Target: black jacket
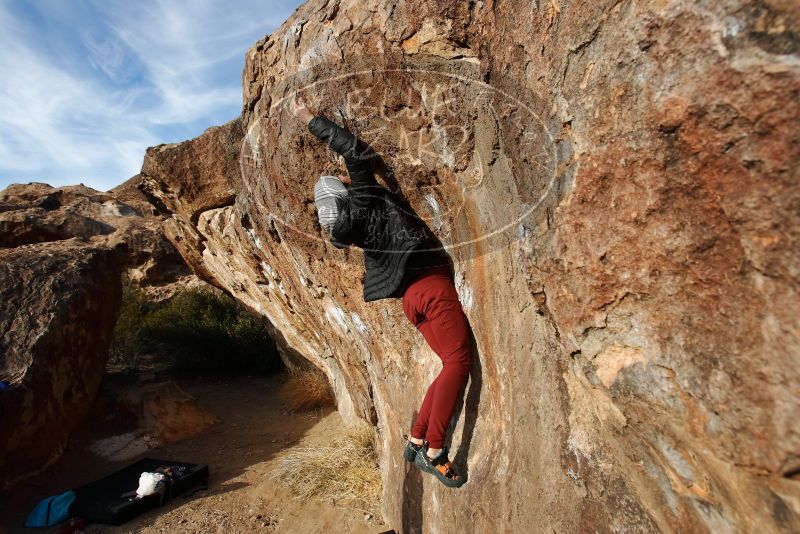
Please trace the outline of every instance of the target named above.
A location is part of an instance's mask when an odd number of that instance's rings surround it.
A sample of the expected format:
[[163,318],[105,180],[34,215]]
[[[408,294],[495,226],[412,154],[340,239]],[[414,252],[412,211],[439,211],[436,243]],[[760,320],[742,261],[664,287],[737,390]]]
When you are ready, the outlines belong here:
[[344,158],[352,182],[347,200],[342,207],[331,233],[332,243],[340,249],[352,244],[364,250],[365,273],[363,283],[363,298],[368,302],[385,298],[402,297],[405,287],[418,275],[433,266],[449,265],[449,258],[421,221],[411,213],[386,189],[376,182],[369,159],[376,157],[371,148],[361,141],[353,134],[324,117],[316,116],[308,124],[309,130]]

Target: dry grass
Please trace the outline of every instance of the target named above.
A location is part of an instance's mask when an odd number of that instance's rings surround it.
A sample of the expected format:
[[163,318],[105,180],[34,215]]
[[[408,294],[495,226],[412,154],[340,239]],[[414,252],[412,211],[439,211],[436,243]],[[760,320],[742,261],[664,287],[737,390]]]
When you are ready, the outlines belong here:
[[289,377],[282,387],[282,395],[286,398],[291,411],[301,411],[314,409],[334,404],[334,396],[326,376],[320,371],[315,368],[290,371]]
[[350,430],[344,437],[334,442],[333,446],[321,447],[301,447],[290,449],[279,461],[272,478],[286,486],[300,499],[315,498],[332,500],[336,503],[346,504],[377,516],[380,501],[381,479],[375,448],[375,433],[371,427],[365,425]]

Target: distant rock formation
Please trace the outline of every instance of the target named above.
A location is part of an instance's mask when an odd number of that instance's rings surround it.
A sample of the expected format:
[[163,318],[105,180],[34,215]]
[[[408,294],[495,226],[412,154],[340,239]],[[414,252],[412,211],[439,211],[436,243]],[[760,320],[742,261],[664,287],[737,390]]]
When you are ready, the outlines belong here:
[[[143,170],[143,189],[168,216],[168,235],[196,272],[268,318],[283,338],[284,351],[307,358],[330,376],[342,415],[372,421],[380,429],[384,519],[401,532],[730,532],[800,530],[800,430],[800,296],[800,180],[800,14],[795,3],[779,1],[445,1],[311,0],[246,54],[242,121],[213,129],[194,141],[148,150]],[[457,287],[474,331],[477,360],[453,434],[453,460],[470,482],[454,492],[402,462],[402,438],[440,364],[405,318],[397,301],[362,302],[360,251],[333,249],[315,221],[311,190],[317,176],[342,169],[329,151],[289,115],[285,102],[298,90],[314,109],[356,131],[383,156],[375,168],[443,240],[455,262]]]
[[56,188],[40,183],[11,185],[0,193],[0,365],[2,424],[0,428],[0,464],[4,485],[47,464],[59,455],[69,435],[87,414],[103,375],[120,302],[122,274],[138,282],[156,298],[166,296],[190,274],[183,260],[164,236],[152,207],[136,189],[137,176],[114,192],[103,193],[81,185]]
[[183,258],[164,234],[163,218],[157,210],[140,191],[141,175],[136,175],[108,192],[116,201],[133,208],[138,216],[124,219],[125,227],[122,221],[116,220],[120,230],[124,233],[128,251],[126,276],[140,287],[150,299],[159,300],[169,297],[182,288],[202,285],[208,287],[194,276]]

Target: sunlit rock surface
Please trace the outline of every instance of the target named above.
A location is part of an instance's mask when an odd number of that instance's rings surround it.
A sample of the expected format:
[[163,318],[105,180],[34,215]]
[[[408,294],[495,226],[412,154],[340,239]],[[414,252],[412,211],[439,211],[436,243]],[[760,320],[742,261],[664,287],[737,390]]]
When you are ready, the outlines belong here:
[[[269,319],[288,361],[302,355],[329,374],[344,418],[370,420],[380,429],[384,519],[402,532],[674,532],[795,531],[800,529],[800,433],[797,426],[800,370],[799,276],[800,14],[795,2],[677,1],[378,2],[374,1],[308,1],[282,27],[246,52],[243,117],[187,143],[150,148],[143,167],[143,190],[169,217],[167,233],[195,271]],[[402,436],[440,364],[405,318],[398,301],[362,302],[360,251],[333,249],[316,223],[311,187],[318,176],[342,171],[341,164],[287,112],[287,100],[297,89],[315,110],[356,131],[382,155],[381,179],[406,200],[444,242],[454,261],[457,287],[473,329],[477,356],[453,433],[451,457],[470,482],[452,491],[402,461]]]

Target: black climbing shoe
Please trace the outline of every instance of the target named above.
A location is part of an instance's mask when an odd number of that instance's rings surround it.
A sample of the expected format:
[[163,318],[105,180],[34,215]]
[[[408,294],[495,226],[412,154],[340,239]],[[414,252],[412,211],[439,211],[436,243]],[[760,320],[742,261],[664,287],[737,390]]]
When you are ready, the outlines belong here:
[[421,449],[422,451],[423,445],[418,445],[410,441],[409,436],[404,434],[403,437],[406,441],[406,444],[404,450],[403,455],[406,461],[413,463],[415,462],[415,458]]
[[444,484],[449,487],[458,488],[466,482],[463,476],[458,475],[454,472],[453,467],[447,456],[447,447],[445,446],[437,457],[432,459],[427,456],[427,447],[420,449],[414,460],[415,465],[425,472],[433,474],[437,478]]

